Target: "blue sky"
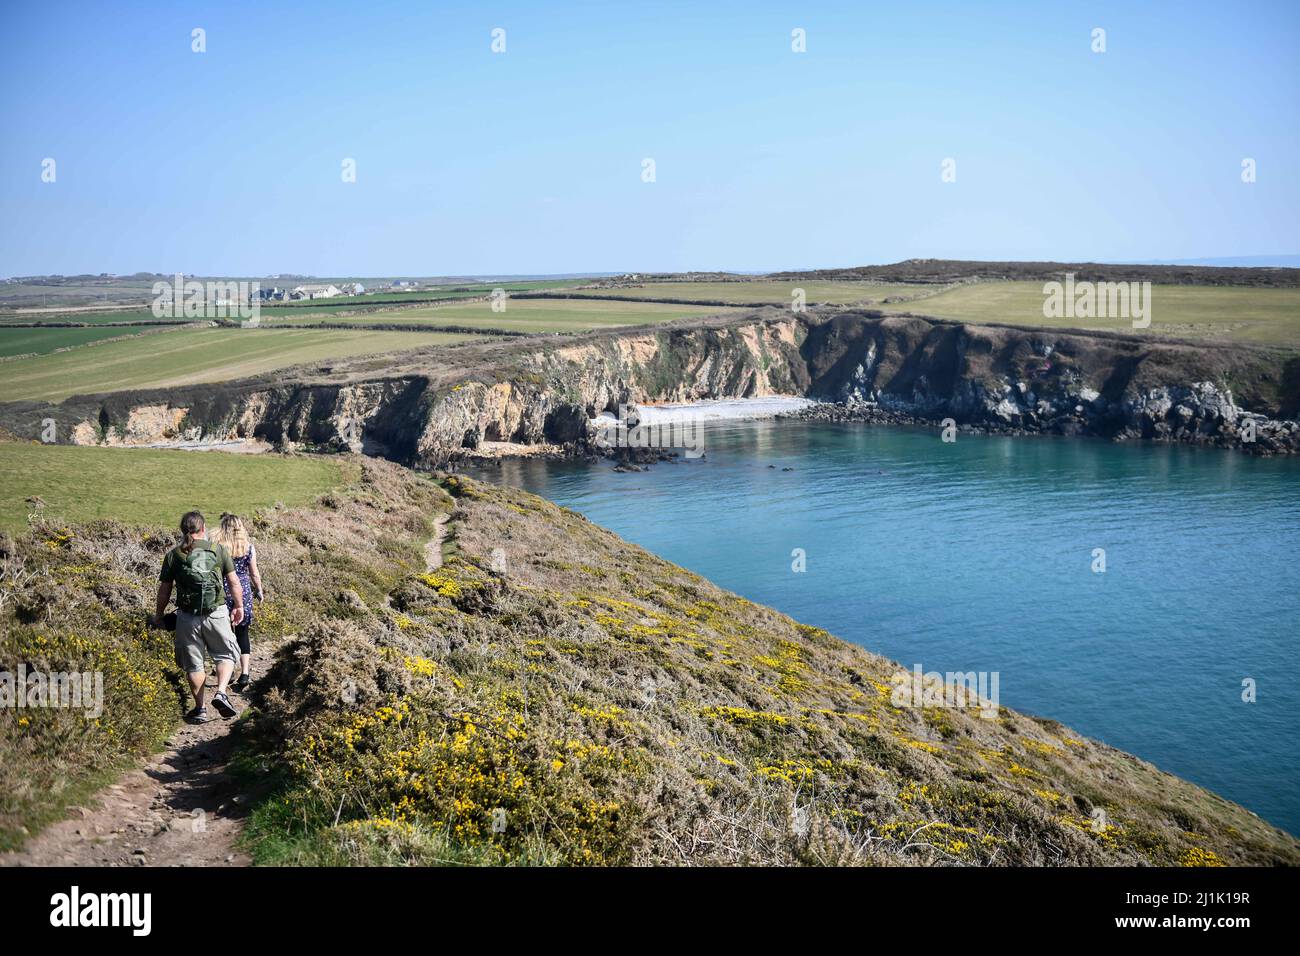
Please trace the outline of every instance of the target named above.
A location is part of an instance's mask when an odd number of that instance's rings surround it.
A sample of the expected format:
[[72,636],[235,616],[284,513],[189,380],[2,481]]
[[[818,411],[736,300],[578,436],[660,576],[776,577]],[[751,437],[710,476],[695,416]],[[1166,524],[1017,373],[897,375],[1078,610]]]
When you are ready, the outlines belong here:
[[[756,270],[855,265],[913,257],[1122,261],[1300,253],[1300,3],[1273,3],[491,3],[128,3],[6,3],[0,12],[0,274],[160,271],[220,274],[414,275],[711,269]],[[807,53],[791,53],[791,29],[807,30]],[[193,28],[206,30],[207,53],[190,52]],[[494,27],[506,29],[506,53],[490,52]],[[1257,162],[1257,182],[1241,183],[1241,160]],[[1093,28],[1106,29],[1106,53],[1091,52]],[[940,181],[945,158],[956,159],[956,182]],[[655,159],[656,182],[642,182],[642,159]],[[56,182],[40,181],[46,157],[56,160]],[[341,181],[345,158],[356,160],[356,183]]]

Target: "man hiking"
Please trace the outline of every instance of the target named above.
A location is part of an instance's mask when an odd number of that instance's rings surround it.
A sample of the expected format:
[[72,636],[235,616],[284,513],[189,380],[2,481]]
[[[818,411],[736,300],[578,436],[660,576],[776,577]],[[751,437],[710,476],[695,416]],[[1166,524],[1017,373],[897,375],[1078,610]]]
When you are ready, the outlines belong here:
[[[214,708],[226,719],[236,716],[237,712],[226,695],[227,686],[240,652],[230,625],[238,625],[244,618],[242,588],[229,552],[222,545],[207,541],[204,517],[199,511],[190,511],[181,518],[180,528],[185,540],[166,554],[162,564],[156,603],[155,623],[160,626],[174,586],[176,590],[177,621],[175,635],[175,655],[178,666],[187,673],[196,706],[185,716],[189,722],[202,723],[208,719],[204,701],[206,674],[204,655],[205,649],[216,665],[217,689],[212,701]],[[228,612],[226,601],[227,586],[233,598],[233,609]]]

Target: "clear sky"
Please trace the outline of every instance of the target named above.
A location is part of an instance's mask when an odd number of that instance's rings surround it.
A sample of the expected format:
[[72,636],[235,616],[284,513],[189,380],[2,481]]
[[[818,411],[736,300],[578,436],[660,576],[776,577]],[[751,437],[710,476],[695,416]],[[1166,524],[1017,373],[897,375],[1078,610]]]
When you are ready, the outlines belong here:
[[[1117,261],[1300,253],[1300,2],[777,3],[480,2],[17,2],[0,2],[0,275],[150,271],[225,274],[409,275],[713,269],[762,270],[879,263],[911,257]],[[1256,160],[1257,182],[1241,182],[1242,158]],[[191,52],[193,28],[206,30],[206,53]],[[806,30],[807,53],[790,50],[794,28]],[[493,54],[491,30],[505,29],[506,52]],[[1095,27],[1106,29],[1106,53],[1092,52]],[[942,182],[942,162],[955,159],[956,182]],[[343,160],[356,160],[356,182],[343,182]],[[55,159],[55,182],[41,181],[46,158]],[[645,158],[654,159],[656,182],[641,179]]]

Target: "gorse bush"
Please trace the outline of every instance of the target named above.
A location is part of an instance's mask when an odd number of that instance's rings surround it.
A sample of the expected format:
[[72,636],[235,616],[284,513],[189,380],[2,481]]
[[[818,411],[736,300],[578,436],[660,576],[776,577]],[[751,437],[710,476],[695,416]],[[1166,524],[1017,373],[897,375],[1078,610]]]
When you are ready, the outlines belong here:
[[[37,519],[21,540],[2,542],[4,609],[0,614],[0,672],[17,686],[21,680],[31,701],[31,686],[53,675],[86,675],[77,707],[67,696],[55,707],[47,694],[43,705],[19,707],[14,702],[0,713],[0,845],[13,848],[27,831],[57,815],[68,802],[79,798],[84,785],[158,745],[176,724],[182,689],[173,663],[171,635],[146,628],[143,608],[151,598],[157,563],[169,542],[110,523],[99,523],[77,531]],[[140,574],[144,566],[152,567],[152,574]]]

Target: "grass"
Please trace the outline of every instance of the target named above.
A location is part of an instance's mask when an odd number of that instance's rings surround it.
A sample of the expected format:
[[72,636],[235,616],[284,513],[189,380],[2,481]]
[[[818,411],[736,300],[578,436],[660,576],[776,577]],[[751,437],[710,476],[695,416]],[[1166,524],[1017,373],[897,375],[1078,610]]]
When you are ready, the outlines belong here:
[[183,512],[195,507],[213,517],[224,511],[245,514],[280,503],[305,504],[345,481],[338,462],[328,458],[72,446],[0,441],[0,530],[13,532],[25,527],[30,508],[25,499],[38,495],[45,503],[45,513],[66,522],[77,523],[112,518],[127,524],[172,526]]
[[181,329],[64,352],[5,362],[0,380],[0,401],[24,399],[61,400],[73,394],[87,394],[133,388],[163,387],[248,377],[293,365],[468,340],[464,335],[355,330],[243,329]]
[[[507,299],[505,312],[493,312],[489,302],[458,303],[420,308],[376,312],[346,317],[322,315],[304,316],[302,321],[333,321],[364,324],[380,323],[432,327],[461,327],[536,332],[581,331],[606,327],[644,324],[697,315],[714,314],[721,310],[717,307],[599,300],[583,301],[572,299]],[[283,315],[264,320],[270,325],[283,320]]]
[[147,330],[138,327],[114,328],[104,326],[81,328],[51,328],[39,329],[31,328],[7,329],[0,326],[0,358],[28,355],[39,355],[52,353],[57,350],[94,343],[109,338],[139,334]]
[[[47,320],[80,322],[122,321],[127,314],[132,321],[155,321],[147,303],[152,302],[152,283],[116,281],[113,285],[0,286],[0,309],[12,309],[12,312],[0,312],[0,323]],[[425,284],[419,288],[369,293],[357,296],[339,296],[329,299],[283,301],[272,307],[278,309],[324,309],[377,307],[386,304],[442,298],[464,298],[486,295],[498,287],[510,292],[551,290],[573,286],[587,280],[575,279],[509,281],[490,283],[460,282],[439,285]],[[261,288],[296,286],[298,282],[288,283],[284,280],[260,279]],[[116,304],[137,308],[98,312],[96,308]],[[339,284],[354,280],[336,279],[309,280],[316,284]]]
[[0,330],[9,325],[60,324],[95,325],[137,323],[162,324],[189,321],[184,319],[157,318],[147,307],[137,309],[121,309],[109,311],[72,311],[57,313],[0,313]]
[[903,296],[911,297],[926,292],[928,287],[918,285],[811,280],[803,281],[778,281],[756,280],[743,282],[656,282],[633,287],[575,291],[574,295],[609,295],[634,299],[649,298],[719,302],[738,305],[774,304],[790,305],[794,288],[803,288],[808,305],[823,303],[834,304],[877,303],[888,297]]
[[887,311],[903,311],[972,323],[998,323],[1022,326],[1108,330],[1139,334],[1219,341],[1300,347],[1300,289],[1157,285],[1152,286],[1152,321],[1149,329],[1133,330],[1130,320],[1112,319],[1044,318],[1043,283],[1014,281],[980,283],[962,286],[909,303],[883,307]]

